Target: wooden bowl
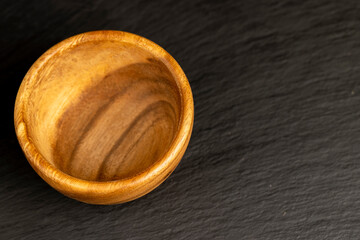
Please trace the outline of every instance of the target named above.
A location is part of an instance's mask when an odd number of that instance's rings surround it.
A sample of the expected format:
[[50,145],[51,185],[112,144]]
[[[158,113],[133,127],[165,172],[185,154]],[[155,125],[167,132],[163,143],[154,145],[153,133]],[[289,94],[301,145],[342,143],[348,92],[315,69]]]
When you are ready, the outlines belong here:
[[154,43],[140,36],[120,31],[96,31],[82,34],[64,40],[47,51],[35,62],[26,75],[19,89],[15,105],[15,129],[20,144],[30,164],[41,177],[55,189],[67,196],[87,203],[98,204],[113,204],[129,201],[140,197],[154,189],[168,177],[179,163],[187,147],[192,131],[194,111],[192,93],[187,79],[178,63],[163,49]]

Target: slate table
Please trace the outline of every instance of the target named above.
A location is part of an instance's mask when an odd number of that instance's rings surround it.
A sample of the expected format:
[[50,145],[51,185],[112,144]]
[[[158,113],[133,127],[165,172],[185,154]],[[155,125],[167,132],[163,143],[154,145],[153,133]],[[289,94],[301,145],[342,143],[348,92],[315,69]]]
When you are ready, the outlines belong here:
[[[143,1],[67,0],[56,1],[2,0],[0,4],[0,85],[1,122],[0,127],[0,239],[285,239],[360,239],[360,6],[360,1],[331,1],[309,0],[299,1],[249,0],[227,1]],[[158,188],[141,199],[115,206],[97,206],[84,204],[65,197],[51,188],[35,173],[27,162],[17,142],[13,126],[13,107],[18,87],[30,66],[43,52],[56,43],[78,33],[100,29],[108,29],[128,31],[149,38],[169,51],[184,69],[192,87],[195,104],[195,119],[193,135],[188,149],[181,163],[172,175]]]

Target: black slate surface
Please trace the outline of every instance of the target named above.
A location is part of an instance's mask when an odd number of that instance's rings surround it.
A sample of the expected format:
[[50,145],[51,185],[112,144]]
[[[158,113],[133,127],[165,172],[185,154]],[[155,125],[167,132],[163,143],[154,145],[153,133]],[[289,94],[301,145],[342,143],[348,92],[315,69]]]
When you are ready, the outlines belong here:
[[[0,239],[360,239],[360,105],[360,1],[325,1],[315,0],[293,1],[253,1],[249,0],[227,1],[69,1],[56,1],[2,0],[0,4],[0,95],[1,113],[0,138]],[[128,31],[147,37],[168,50],[180,64],[187,75],[193,90],[196,111],[193,135],[187,151],[176,171],[158,188],[144,197],[129,203],[113,206],[97,206],[84,204],[65,197],[51,188],[35,173],[27,162],[17,142],[13,127],[13,108],[17,90],[27,70],[40,55],[55,43],[78,33],[100,29],[110,29]]]

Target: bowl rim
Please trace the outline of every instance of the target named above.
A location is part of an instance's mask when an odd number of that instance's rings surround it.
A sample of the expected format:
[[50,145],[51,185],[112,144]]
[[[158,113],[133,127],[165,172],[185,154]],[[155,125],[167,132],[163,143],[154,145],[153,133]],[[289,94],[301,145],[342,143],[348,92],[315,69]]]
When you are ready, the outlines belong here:
[[[114,30],[101,30],[82,33],[63,40],[52,47],[38,58],[28,71],[23,80],[18,91],[15,104],[14,115],[14,121],[16,134],[21,147],[24,152],[29,163],[34,169],[46,182],[59,191],[72,198],[87,202],[84,198],[87,194],[91,198],[104,198],[98,202],[106,202],[106,198],[115,194],[119,195],[120,202],[124,202],[132,200],[142,196],[154,189],[166,179],[179,163],[189,142],[192,131],[194,116],[194,111],[193,98],[189,82],[180,66],[170,54],[157,44],[141,36],[127,32]],[[181,101],[181,107],[179,124],[179,128],[168,150],[163,157],[155,162],[150,168],[131,177],[108,181],[94,181],[77,178],[62,171],[49,162],[39,153],[29,137],[27,133],[27,127],[23,115],[26,109],[24,104],[28,97],[33,85],[36,81],[38,73],[45,67],[47,62],[58,53],[83,43],[97,40],[114,40],[134,44],[149,52],[161,60],[170,69],[179,90]],[[88,201],[92,203],[95,201]]]

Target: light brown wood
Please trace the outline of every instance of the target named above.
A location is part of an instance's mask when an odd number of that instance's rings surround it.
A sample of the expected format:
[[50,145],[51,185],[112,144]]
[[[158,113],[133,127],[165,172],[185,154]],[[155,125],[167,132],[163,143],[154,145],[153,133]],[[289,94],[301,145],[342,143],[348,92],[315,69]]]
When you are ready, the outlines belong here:
[[194,113],[192,93],[187,78],[178,64],[167,52],[153,42],[133,34],[117,31],[96,31],[78,35],[65,40],[51,48],[36,61],[26,75],[19,89],[15,105],[15,129],[20,144],[30,164],[45,181],[63,194],[80,201],[95,204],[113,204],[133,200],[151,191],[167,178],[179,163],[187,147],[192,130]]

